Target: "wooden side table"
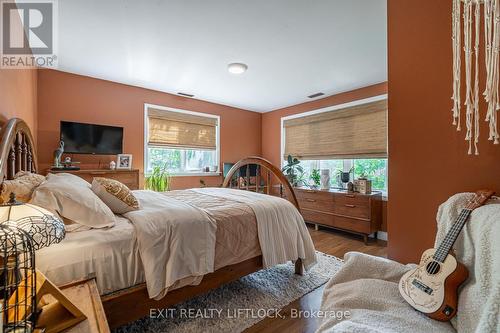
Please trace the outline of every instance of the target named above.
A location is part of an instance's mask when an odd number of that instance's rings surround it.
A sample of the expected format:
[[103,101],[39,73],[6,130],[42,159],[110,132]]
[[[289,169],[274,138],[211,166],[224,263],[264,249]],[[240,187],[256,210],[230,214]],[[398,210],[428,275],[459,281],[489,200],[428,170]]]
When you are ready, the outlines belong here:
[[66,333],[109,333],[110,331],[99,293],[97,287],[96,282],[94,277],[82,280],[59,286],[65,296],[75,304],[87,317],[87,319],[64,331]]

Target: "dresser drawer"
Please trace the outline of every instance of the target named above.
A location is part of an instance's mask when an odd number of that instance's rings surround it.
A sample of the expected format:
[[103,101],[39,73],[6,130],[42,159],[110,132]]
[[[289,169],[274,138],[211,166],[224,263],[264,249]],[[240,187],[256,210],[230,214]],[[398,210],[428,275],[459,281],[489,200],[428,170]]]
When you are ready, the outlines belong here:
[[371,198],[354,194],[338,194],[334,196],[334,201],[333,210],[335,214],[351,217],[355,217],[360,218],[369,219],[371,214],[370,203],[370,199]]
[[82,169],[80,170],[63,170],[59,171],[49,170],[50,173],[59,173],[64,172],[73,174],[82,178],[92,184],[93,179],[96,177],[108,178],[117,180],[124,184],[132,190],[136,190],[139,189],[139,170],[115,170],[93,169],[95,170],[87,169]]
[[302,209],[301,212],[303,216],[305,221],[338,228],[349,231],[353,231],[361,233],[371,233],[370,228],[370,222],[356,219],[352,219],[348,218],[319,212],[306,209]]
[[323,193],[318,191],[314,191],[300,190],[301,191],[296,191],[296,195],[299,202],[299,206],[303,208],[320,211],[333,213],[333,196],[329,193]]

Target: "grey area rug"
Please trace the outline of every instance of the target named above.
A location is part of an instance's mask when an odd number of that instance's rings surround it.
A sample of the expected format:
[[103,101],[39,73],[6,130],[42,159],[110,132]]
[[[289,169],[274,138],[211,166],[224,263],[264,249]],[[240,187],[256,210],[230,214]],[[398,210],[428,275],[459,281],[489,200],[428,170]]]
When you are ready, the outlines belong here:
[[153,317],[144,318],[117,329],[114,333],[163,333],[169,332],[182,333],[205,332],[240,332],[262,320],[269,314],[273,317],[273,311],[280,309],[297,299],[324,284],[338,271],[342,264],[342,259],[317,252],[318,263],[309,271],[302,276],[294,274],[294,264],[279,265],[272,268],[254,273],[170,308],[161,310],[153,309],[151,313]]

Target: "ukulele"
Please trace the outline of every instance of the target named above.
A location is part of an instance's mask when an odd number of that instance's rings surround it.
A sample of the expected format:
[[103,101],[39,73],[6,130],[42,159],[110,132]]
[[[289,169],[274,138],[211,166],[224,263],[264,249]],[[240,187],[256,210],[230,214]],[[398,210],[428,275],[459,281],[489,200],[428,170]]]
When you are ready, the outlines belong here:
[[457,261],[450,251],[471,213],[475,209],[483,205],[495,192],[487,190],[477,191],[473,198],[469,200],[455,221],[453,225],[437,249],[429,249],[424,252],[418,267],[405,273],[399,281],[399,291],[403,298],[414,308],[432,318],[441,321],[447,321],[454,317],[457,310],[458,288],[468,277],[468,272],[466,267]]

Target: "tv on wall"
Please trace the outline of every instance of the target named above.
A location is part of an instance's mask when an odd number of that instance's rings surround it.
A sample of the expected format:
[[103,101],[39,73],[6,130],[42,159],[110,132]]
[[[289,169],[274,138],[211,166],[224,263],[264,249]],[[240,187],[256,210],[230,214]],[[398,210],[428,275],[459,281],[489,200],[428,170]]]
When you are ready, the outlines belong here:
[[64,143],[64,153],[85,154],[114,155],[122,153],[123,133],[123,127],[117,127],[111,126],[62,121],[60,123],[60,138]]

